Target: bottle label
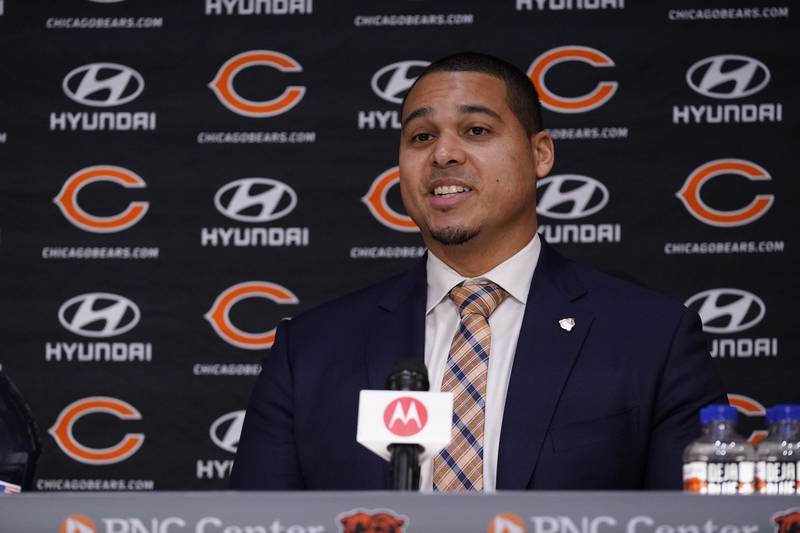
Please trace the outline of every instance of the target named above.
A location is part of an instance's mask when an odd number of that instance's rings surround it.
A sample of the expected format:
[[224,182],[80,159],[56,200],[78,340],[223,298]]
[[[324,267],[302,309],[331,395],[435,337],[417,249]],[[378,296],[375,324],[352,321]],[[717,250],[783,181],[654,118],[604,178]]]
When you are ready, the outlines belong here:
[[756,483],[757,490],[760,494],[775,495],[788,495],[797,494],[798,480],[797,471],[800,466],[800,462],[772,461],[761,461],[757,462]]
[[683,484],[685,492],[704,494],[707,494],[707,470],[705,462],[697,461],[686,463],[683,466]]
[[702,494],[716,495],[739,494],[753,494],[755,486],[754,481],[755,465],[752,461],[732,462],[714,462],[696,461],[684,464],[683,471],[684,491]]

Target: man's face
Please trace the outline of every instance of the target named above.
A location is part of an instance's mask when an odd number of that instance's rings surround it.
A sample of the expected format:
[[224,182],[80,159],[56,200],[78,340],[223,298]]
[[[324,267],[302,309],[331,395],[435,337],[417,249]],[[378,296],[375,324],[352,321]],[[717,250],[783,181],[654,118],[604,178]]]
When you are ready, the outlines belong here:
[[[420,79],[405,101],[399,156],[401,192],[406,210],[419,227],[428,246],[435,248],[467,243],[479,245],[478,249],[495,248],[502,242],[527,243],[536,229],[535,196],[537,177],[545,175],[552,165],[552,142],[545,132],[530,138],[507,104],[505,82],[490,75],[474,72],[437,72]],[[550,152],[542,157],[541,146],[542,142]]]

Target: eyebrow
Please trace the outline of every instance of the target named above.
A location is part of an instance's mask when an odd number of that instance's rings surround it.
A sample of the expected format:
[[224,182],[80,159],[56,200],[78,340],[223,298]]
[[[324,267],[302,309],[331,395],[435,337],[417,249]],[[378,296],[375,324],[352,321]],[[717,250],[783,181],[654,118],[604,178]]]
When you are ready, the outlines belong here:
[[[502,122],[502,119],[498,113],[491,109],[485,106],[474,104],[469,104],[465,105],[459,105],[457,108],[459,114],[471,114],[478,113],[485,114],[493,118]],[[408,115],[402,123],[402,129],[405,129],[408,123],[414,119],[430,115],[434,112],[431,107],[422,107],[415,110]]]
[[470,104],[472,105],[459,105],[458,110],[460,114],[467,114],[480,113],[485,114],[502,122],[502,120],[499,114],[493,110],[487,107],[480,105]]
[[432,114],[432,108],[428,107],[422,107],[415,110],[408,115],[402,123],[402,129],[405,129],[408,123],[414,119],[418,118]]

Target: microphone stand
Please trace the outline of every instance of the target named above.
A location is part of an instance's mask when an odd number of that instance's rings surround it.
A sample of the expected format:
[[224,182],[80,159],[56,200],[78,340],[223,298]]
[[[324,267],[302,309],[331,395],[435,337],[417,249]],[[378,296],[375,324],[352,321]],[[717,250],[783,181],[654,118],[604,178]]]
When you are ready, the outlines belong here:
[[391,455],[390,463],[392,469],[391,473],[392,485],[392,490],[405,491],[415,491],[419,490],[420,482],[420,474],[419,455],[423,450],[422,446],[415,444],[392,444],[388,446]]
[[[418,491],[420,484],[420,472],[419,457],[424,448],[417,444],[391,444],[387,447],[390,452],[391,478],[392,490],[407,491]],[[427,371],[423,363],[415,360],[402,360],[397,363],[387,379],[387,389],[392,390],[417,391],[425,391],[429,390]]]

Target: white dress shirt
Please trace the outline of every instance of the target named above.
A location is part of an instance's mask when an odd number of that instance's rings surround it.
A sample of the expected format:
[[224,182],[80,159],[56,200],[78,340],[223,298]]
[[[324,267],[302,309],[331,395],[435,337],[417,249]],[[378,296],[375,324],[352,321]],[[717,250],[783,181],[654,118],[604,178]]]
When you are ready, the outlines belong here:
[[[483,476],[484,492],[493,492],[495,488],[499,442],[506,395],[516,348],[532,278],[541,250],[540,238],[537,233],[526,246],[514,255],[485,274],[471,278],[464,278],[429,251],[427,258],[427,299],[425,325],[425,363],[429,371],[430,390],[436,392],[440,391],[450,347],[460,321],[458,309],[449,297],[450,290],[466,280],[482,278],[492,281],[507,291],[509,295],[494,311],[488,321],[491,328],[491,344],[488,368],[485,415]],[[421,491],[432,491],[432,459],[421,463]]]

